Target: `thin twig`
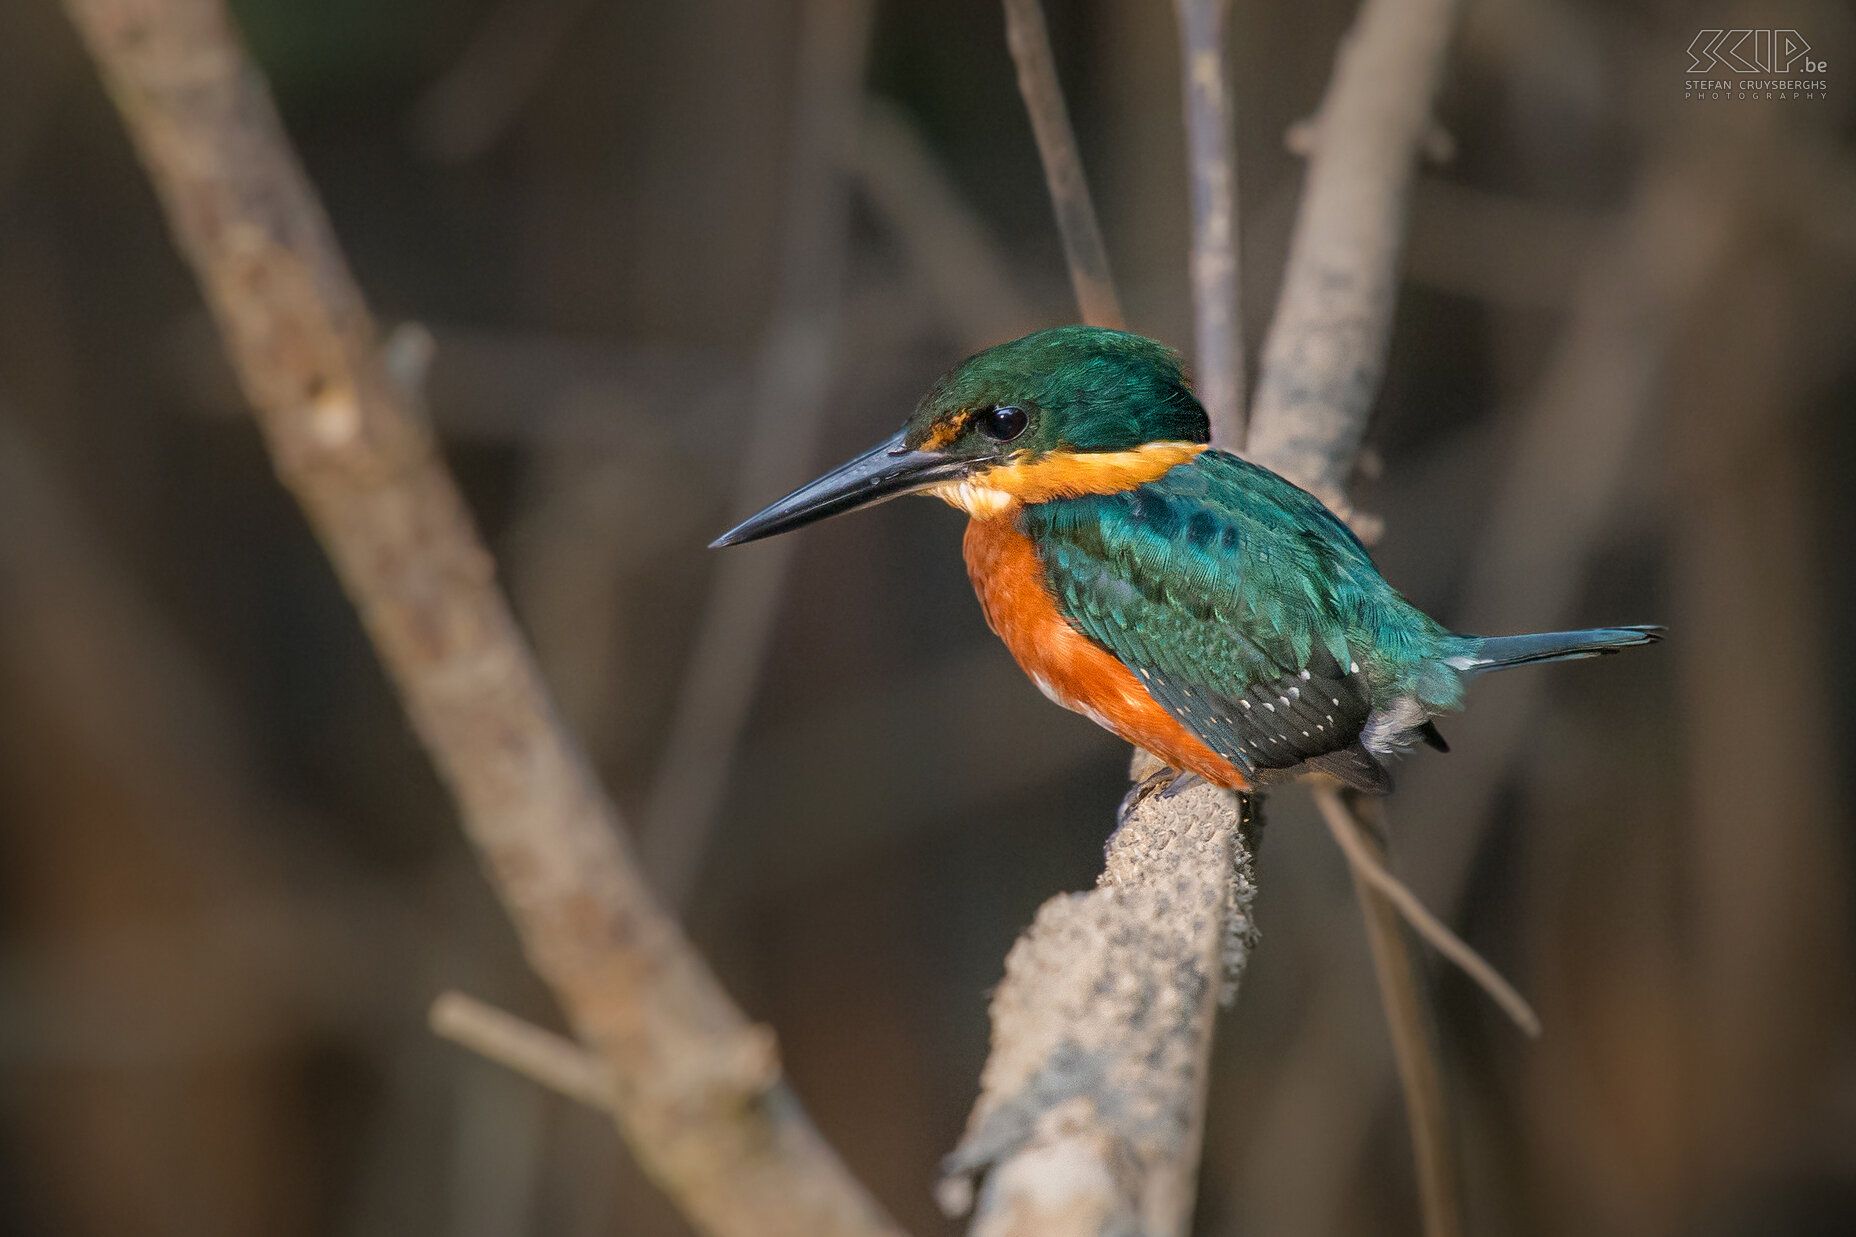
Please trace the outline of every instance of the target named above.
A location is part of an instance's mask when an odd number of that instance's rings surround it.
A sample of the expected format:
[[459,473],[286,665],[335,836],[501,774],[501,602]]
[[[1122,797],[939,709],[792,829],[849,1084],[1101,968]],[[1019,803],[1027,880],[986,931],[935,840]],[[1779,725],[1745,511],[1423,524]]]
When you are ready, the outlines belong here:
[[[788,488],[813,464],[838,363],[842,283],[850,231],[848,182],[858,132],[871,10],[870,0],[807,0],[797,74],[799,95],[789,184],[779,303],[758,361],[752,409],[736,471],[735,498],[745,514]],[[793,539],[776,540],[718,557],[643,818],[641,850],[660,897],[674,907],[685,903],[707,848],[764,666],[791,560],[799,545]]]
[[614,1078],[603,1060],[576,1043],[461,992],[447,991],[435,999],[428,1016],[433,1032],[529,1078],[554,1091],[605,1112],[613,1111]]
[[1082,320],[1091,325],[1123,330],[1125,321],[1062,89],[1040,0],[1004,0],[1007,44],[1017,69],[1018,84],[1030,116]]
[[1365,0],[1355,26],[1344,40],[1316,123],[1315,142],[1278,303],[1264,346],[1247,447],[1252,457],[1312,492],[1340,516],[1353,516],[1344,488],[1385,366],[1410,192],[1457,9],[1457,0]]
[[897,1230],[825,1145],[778,1080],[765,1035],[748,1022],[671,919],[652,900],[621,835],[617,815],[562,725],[494,580],[493,564],[408,392],[385,371],[372,319],[284,133],[262,77],[248,60],[220,0],[68,0],[67,4],[159,193],[179,245],[202,286],[277,467],[329,553],[517,928],[528,958],[557,994],[575,1031],[613,1070],[619,1125],[640,1161],[702,1231],[720,1237],[753,1234],[894,1234]]
[[1530,1037],[1539,1037],[1542,1029],[1538,1015],[1514,987],[1471,947],[1434,916],[1408,888],[1385,868],[1378,847],[1361,827],[1353,813],[1331,789],[1317,788],[1314,796],[1330,831],[1356,874],[1395,907],[1412,928],[1467,975]]
[[[1424,1004],[1418,969],[1401,926],[1400,909],[1368,873],[1374,869],[1383,870],[1377,862],[1379,848],[1332,789],[1320,787],[1313,792],[1335,836],[1348,856],[1356,894],[1363,910],[1367,936],[1398,1073],[1401,1080],[1418,1179],[1421,1216],[1426,1237],[1454,1237],[1461,1232],[1460,1196],[1449,1109],[1445,1098],[1432,1027]],[[1371,865],[1357,861],[1371,854]]]
[[1181,39],[1182,92],[1189,153],[1193,239],[1190,264],[1196,338],[1194,362],[1195,390],[1210,416],[1213,444],[1234,450],[1244,442],[1245,360],[1241,315],[1241,288],[1236,159],[1232,97],[1228,77],[1226,42],[1229,0],[1175,0]]

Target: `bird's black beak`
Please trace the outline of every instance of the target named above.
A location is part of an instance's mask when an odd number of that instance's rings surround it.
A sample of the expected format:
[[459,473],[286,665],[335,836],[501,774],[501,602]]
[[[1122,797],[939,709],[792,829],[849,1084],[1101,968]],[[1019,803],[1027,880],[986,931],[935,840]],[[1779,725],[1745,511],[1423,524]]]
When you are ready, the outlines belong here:
[[833,516],[968,475],[972,462],[949,457],[939,452],[912,449],[905,444],[905,431],[895,436],[763,509],[711,543],[711,548],[731,546],[782,533]]

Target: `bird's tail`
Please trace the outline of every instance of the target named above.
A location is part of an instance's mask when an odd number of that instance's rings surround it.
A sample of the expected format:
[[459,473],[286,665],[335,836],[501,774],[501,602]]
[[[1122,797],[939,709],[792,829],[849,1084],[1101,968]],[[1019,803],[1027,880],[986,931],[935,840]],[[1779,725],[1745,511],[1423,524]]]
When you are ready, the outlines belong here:
[[1622,649],[1656,642],[1662,638],[1666,629],[1659,626],[1630,626],[1480,638],[1463,657],[1451,659],[1451,664],[1466,672],[1476,673],[1541,662],[1592,657],[1614,653]]

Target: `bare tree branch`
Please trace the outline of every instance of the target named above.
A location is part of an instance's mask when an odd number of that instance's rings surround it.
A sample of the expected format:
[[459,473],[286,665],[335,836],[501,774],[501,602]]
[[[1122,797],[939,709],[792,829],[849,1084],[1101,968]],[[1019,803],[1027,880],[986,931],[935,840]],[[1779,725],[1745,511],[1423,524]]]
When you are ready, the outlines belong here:
[[1194,360],[1195,388],[1211,419],[1213,444],[1233,450],[1244,442],[1245,360],[1241,313],[1241,288],[1236,159],[1232,98],[1228,78],[1226,47],[1229,0],[1176,0],[1181,43],[1182,91],[1189,152],[1193,238],[1190,266],[1196,337]]
[[435,1000],[428,1016],[433,1032],[525,1076],[554,1091],[604,1112],[614,1111],[613,1077],[605,1062],[576,1043],[461,992],[447,991]]
[[1417,1172],[1421,1214],[1425,1237],[1457,1237],[1462,1227],[1457,1163],[1449,1109],[1444,1095],[1435,1039],[1423,999],[1423,988],[1416,962],[1402,929],[1400,910],[1384,889],[1368,877],[1368,856],[1372,867],[1379,867],[1384,853],[1332,789],[1318,786],[1314,793],[1321,811],[1349,859],[1356,894],[1364,914],[1367,938],[1403,1093]]
[[1125,321],[1058,75],[1040,0],[1004,0],[1007,42],[1017,69],[1019,86],[1031,120],[1079,308],[1085,323],[1123,330]]
[[1093,892],[1050,899],[1007,957],[1006,975],[992,1002],[993,1048],[966,1135],[948,1159],[940,1198],[945,1209],[959,1214],[972,1202],[973,1177],[990,1166],[969,1230],[978,1237],[1096,1237],[1103,1234],[1184,1235],[1191,1225],[1213,1018],[1226,975],[1240,974],[1256,935],[1248,913],[1254,891],[1249,840],[1239,823],[1240,799],[1203,785],[1176,796],[1146,798],[1109,842],[1106,866]]
[[1427,132],[1457,8],[1456,0],[1365,0],[1355,26],[1341,44],[1333,77],[1318,114],[1315,142],[1276,313],[1265,341],[1248,445],[1250,456],[1312,492],[1339,515],[1353,516],[1344,489],[1382,375],[1389,339],[1409,199],[1418,154]]
[[409,394],[382,366],[374,324],[282,129],[262,77],[248,61],[220,0],[70,0],[67,4],[157,188],[181,250],[196,272],[284,483],[295,493],[341,576],[515,923],[530,961],[557,993],[575,1030],[612,1068],[619,1125],[642,1163],[706,1234],[887,1235],[898,1231],[824,1144],[779,1080],[766,1033],[749,1024],[672,921],[647,894],[610,803],[562,726],[494,580],[493,564]]
[[1362,827],[1352,811],[1331,789],[1316,787],[1315,800],[1331,832],[1357,878],[1386,900],[1420,936],[1468,975],[1530,1038],[1540,1036],[1541,1021],[1529,1003],[1482,957],[1423,906],[1411,890],[1388,871],[1378,845]]

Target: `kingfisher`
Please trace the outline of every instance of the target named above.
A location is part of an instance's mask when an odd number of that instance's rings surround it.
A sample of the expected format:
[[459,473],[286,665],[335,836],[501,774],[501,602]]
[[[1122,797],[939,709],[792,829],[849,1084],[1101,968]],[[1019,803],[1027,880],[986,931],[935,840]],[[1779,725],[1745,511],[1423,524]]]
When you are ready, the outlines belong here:
[[1169,792],[1194,777],[1239,792],[1316,774],[1375,795],[1391,789],[1387,760],[1421,742],[1448,751],[1432,719],[1461,707],[1467,682],[1490,670],[1612,653],[1661,638],[1660,626],[1631,626],[1503,636],[1455,634],[1419,610],[1382,578],[1359,539],[1315,497],[1268,469],[1209,445],[1209,421],[1172,349],[1135,333],[1070,325],[1038,332],[975,354],[940,377],[896,435],[750,517],[712,543],[715,548],[749,542],[908,493],[932,494],[968,514],[963,556],[987,622],[1042,693],[1157,757]]

